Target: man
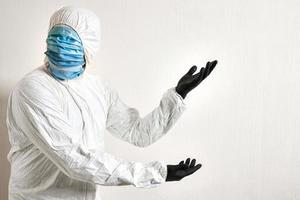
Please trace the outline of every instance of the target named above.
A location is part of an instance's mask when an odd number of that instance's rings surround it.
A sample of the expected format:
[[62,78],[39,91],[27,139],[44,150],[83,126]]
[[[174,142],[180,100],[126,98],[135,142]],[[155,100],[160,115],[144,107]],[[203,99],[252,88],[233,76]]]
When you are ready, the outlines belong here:
[[196,164],[196,160],[188,158],[177,165],[167,165],[162,161],[154,161],[146,163],[127,161],[104,152],[104,130],[106,129],[115,136],[131,144],[141,147],[148,146],[163,137],[185,110],[184,99],[188,92],[194,88],[211,73],[217,62],[208,62],[206,68],[202,68],[199,73],[193,75],[197,68],[193,66],[186,75],[181,78],[176,87],[168,89],[163,96],[158,107],[141,119],[138,111],[134,108],[128,107],[120,98],[116,90],[112,89],[106,81],[85,72],[93,60],[100,42],[100,27],[98,17],[90,11],[84,9],[72,7],[63,7],[54,13],[50,20],[47,42],[47,50],[44,65],[27,74],[16,86],[10,94],[7,111],[7,124],[11,146],[8,158],[11,163],[11,173],[9,185],[9,200],[24,199],[28,200],[55,199],[71,200],[97,199],[98,185],[132,185],[136,187],[152,188],[166,181],[177,181],[199,169],[202,164]]

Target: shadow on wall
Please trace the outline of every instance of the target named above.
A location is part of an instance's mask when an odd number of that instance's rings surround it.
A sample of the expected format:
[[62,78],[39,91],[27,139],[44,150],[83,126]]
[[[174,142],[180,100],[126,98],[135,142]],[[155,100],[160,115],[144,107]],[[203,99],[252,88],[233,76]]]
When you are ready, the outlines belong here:
[[0,184],[0,200],[7,200],[8,198],[8,182],[10,174],[10,165],[7,159],[7,155],[10,149],[10,146],[6,124],[6,114],[7,104],[9,93],[11,91],[8,91],[0,90],[0,175],[1,179]]

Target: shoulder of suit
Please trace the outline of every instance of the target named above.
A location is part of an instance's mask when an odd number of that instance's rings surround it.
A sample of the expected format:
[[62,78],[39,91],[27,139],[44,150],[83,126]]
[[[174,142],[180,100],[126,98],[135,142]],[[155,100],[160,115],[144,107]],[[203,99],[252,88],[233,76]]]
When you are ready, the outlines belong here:
[[16,85],[14,89],[25,92],[34,91],[38,91],[45,92],[45,90],[51,91],[55,88],[57,84],[54,78],[49,73],[46,69],[44,65],[43,65],[36,68],[23,76],[23,77]]

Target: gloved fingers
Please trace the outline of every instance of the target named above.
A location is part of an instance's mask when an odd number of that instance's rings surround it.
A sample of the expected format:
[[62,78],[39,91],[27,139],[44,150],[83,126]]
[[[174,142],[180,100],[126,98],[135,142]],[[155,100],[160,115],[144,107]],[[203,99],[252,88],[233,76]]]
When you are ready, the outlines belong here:
[[217,60],[213,60],[215,61],[211,62],[211,66],[210,64],[208,72],[207,76],[212,72],[215,67],[217,63]]
[[188,165],[189,165],[190,161],[190,158],[187,158],[185,164]]
[[184,164],[184,160],[181,161],[181,163],[180,161],[178,165],[180,165]]
[[201,164],[197,164],[197,165],[193,167],[186,170],[187,175],[191,175],[192,174],[196,171],[200,169],[202,165]]
[[206,67],[204,68],[209,68],[209,67],[211,64],[212,63],[208,61],[206,64]]
[[212,66],[211,71],[214,69],[218,62],[217,60],[214,60]]
[[214,60],[213,63],[214,66],[216,66],[218,62],[217,60]]
[[205,68],[204,76],[203,79],[204,79],[208,76],[211,71],[211,69],[213,62],[208,62]]
[[206,78],[210,71],[211,65],[212,67],[212,62],[208,61],[210,62],[207,62],[205,69],[204,78]]
[[197,66],[195,65],[193,65],[185,75],[185,76],[188,75],[193,75],[193,73],[197,70]]
[[194,75],[196,82],[199,83],[202,81],[203,73],[205,68],[203,66],[198,73]]
[[184,163],[184,164],[178,166],[179,169],[182,170],[186,170],[190,167],[188,165]]
[[215,67],[217,63],[217,60],[212,61],[214,62],[207,62],[206,66],[204,69],[203,66],[198,74],[196,74],[197,76],[197,82],[198,84],[206,78],[211,72]]
[[197,159],[192,159],[192,160],[189,167],[190,167],[190,168],[195,166],[196,160]]
[[200,71],[192,76],[190,80],[193,82],[198,82],[198,79],[201,74],[201,68]]
[[205,75],[205,68],[201,68],[200,74],[201,73],[198,80],[200,83],[203,79],[204,81]]

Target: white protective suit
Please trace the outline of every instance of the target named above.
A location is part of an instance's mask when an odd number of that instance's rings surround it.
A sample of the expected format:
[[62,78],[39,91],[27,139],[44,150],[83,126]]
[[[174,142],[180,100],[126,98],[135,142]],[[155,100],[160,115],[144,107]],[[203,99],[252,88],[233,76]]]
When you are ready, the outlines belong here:
[[[7,112],[7,124],[11,146],[8,158],[11,164],[11,173],[9,185],[9,200],[87,200],[102,199],[97,195],[100,185],[108,186],[117,185],[132,185],[136,187],[150,188],[157,186],[165,181],[167,173],[166,164],[162,161],[154,161],[146,163],[127,161],[104,152],[104,130],[106,129],[117,137],[136,146],[143,147],[150,145],[166,134],[185,109],[185,104],[180,95],[176,93],[175,88],[169,88],[164,94],[158,106],[150,113],[142,118],[137,110],[124,104],[118,95],[117,91],[111,88],[107,82],[86,72],[78,78],[62,81],[54,78],[46,69],[47,62],[29,73],[14,88],[9,97]],[[60,23],[67,24],[74,28],[82,39],[86,53],[87,62],[90,62],[95,54],[100,29],[96,27],[97,18],[91,13],[82,9],[71,7],[63,7],[52,16],[49,29],[54,25]]]

